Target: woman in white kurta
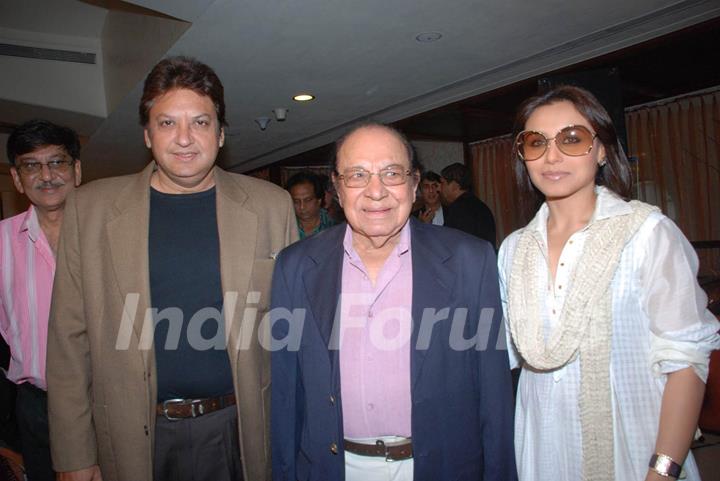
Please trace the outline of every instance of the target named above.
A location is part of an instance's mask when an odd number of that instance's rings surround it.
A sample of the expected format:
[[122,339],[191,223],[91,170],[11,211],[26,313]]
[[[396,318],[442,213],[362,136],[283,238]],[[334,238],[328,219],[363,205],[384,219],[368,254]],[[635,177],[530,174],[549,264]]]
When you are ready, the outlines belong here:
[[673,222],[646,204],[622,200],[629,192],[631,173],[607,113],[590,93],[576,87],[559,87],[524,104],[518,116],[515,154],[519,181],[529,194],[539,192],[545,200],[532,222],[506,239],[499,252],[501,291],[509,336],[511,367],[522,367],[517,397],[515,439],[519,480],[659,480],[682,465],[688,480],[699,480],[697,468],[688,450],[695,431],[707,375],[710,350],[720,348],[719,323],[706,308],[707,298],[696,282],[697,258],[691,246]]

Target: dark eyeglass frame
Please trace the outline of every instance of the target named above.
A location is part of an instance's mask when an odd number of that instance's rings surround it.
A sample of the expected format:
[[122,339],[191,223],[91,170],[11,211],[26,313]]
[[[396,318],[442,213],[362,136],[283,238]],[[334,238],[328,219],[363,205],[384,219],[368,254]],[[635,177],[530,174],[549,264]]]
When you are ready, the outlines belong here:
[[[518,133],[515,139],[515,144],[519,157],[525,161],[535,161],[542,157],[547,151],[550,141],[556,141],[557,137],[569,130],[581,130],[591,135],[590,144],[586,152],[578,153],[570,153],[565,151],[563,147],[563,143],[556,143],[556,145],[563,154],[570,156],[581,156],[589,154],[592,150],[594,146],[594,141],[597,137],[597,133],[593,133],[590,129],[582,125],[568,125],[558,131],[554,137],[548,139],[542,132],[531,130],[525,130]],[[526,158],[523,152],[523,144],[522,137],[527,134],[536,134],[545,139],[544,148],[540,154],[534,158]]]
[[29,176],[38,175],[42,170],[43,166],[47,166],[50,171],[56,173],[60,174],[69,172],[70,168],[74,163],[76,159],[55,159],[47,162],[37,162],[35,161],[26,163],[22,162],[15,166],[19,172]]
[[[388,187],[394,187],[404,184],[413,172],[410,168],[399,172],[392,169],[384,169],[377,172],[371,172],[364,169],[351,169],[346,171],[342,174],[338,174],[337,178],[342,180],[344,184],[347,188],[363,188],[368,186],[373,175],[378,176],[382,184]],[[365,181],[362,185],[349,185],[349,176],[359,173],[368,175],[364,177]],[[386,181],[390,178],[386,174],[398,174],[401,179],[396,183],[389,183]]]

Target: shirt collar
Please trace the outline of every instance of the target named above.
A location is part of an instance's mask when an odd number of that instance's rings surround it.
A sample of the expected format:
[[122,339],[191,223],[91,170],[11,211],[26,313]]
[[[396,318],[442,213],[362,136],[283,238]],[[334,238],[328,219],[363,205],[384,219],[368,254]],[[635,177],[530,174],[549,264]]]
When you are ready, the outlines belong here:
[[590,223],[599,220],[625,215],[631,214],[633,211],[630,203],[620,198],[617,194],[603,186],[596,186],[596,192],[598,195],[595,211]]
[[27,211],[23,220],[19,227],[18,233],[27,232],[29,237],[33,242],[37,242],[41,235],[41,230],[39,222],[35,208],[31,205]]
[[[391,255],[397,255],[398,257],[410,251],[411,240],[411,234],[410,223],[408,219],[400,232],[400,235],[398,243],[395,247]],[[348,222],[343,242],[343,245],[346,256],[351,260],[358,260],[359,256],[356,251],[353,245],[352,228]]]
[[[612,191],[603,186],[596,186],[595,191],[597,195],[595,210],[590,221],[582,230],[585,230],[596,221],[632,213],[632,208],[629,203],[625,201]],[[528,225],[528,229],[536,231],[546,238],[547,225],[547,221],[549,214],[549,210],[547,203],[543,203],[536,215]]]

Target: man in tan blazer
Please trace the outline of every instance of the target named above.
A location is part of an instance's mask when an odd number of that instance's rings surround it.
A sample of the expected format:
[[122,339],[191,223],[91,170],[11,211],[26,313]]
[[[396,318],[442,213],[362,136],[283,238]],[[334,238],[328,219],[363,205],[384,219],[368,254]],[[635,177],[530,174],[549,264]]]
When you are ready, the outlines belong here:
[[139,174],[96,181],[84,186],[68,199],[60,245],[48,340],[48,385],[51,447],[54,467],[60,480],[155,481],[171,480],[248,481],[269,479],[269,351],[261,346],[268,327],[260,322],[269,305],[269,290],[275,254],[298,237],[293,208],[288,193],[266,182],[221,170],[213,164],[224,141],[225,110],[222,85],[211,68],[193,59],[176,57],[162,60],[147,77],[139,111],[147,145],[155,160]]

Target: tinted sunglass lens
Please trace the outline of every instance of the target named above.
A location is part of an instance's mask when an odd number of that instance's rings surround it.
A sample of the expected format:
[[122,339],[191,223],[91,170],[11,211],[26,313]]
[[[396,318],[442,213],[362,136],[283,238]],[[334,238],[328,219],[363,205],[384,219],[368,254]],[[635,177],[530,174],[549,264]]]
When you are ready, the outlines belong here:
[[564,129],[557,134],[556,143],[562,152],[571,156],[579,156],[584,155],[590,152],[593,141],[593,136],[589,130],[581,126],[573,126]]
[[519,139],[519,145],[520,151],[524,160],[535,160],[541,157],[546,150],[547,140],[542,134],[535,132],[524,132]]

